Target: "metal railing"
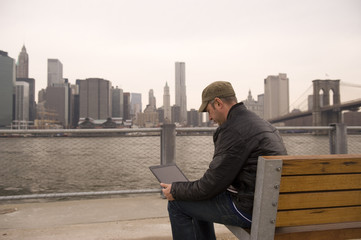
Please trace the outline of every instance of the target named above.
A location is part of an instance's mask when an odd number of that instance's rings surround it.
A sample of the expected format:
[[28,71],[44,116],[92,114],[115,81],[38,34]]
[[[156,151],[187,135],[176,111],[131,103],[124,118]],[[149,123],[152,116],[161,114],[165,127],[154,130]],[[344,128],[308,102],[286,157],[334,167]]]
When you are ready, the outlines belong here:
[[[42,198],[55,198],[96,196],[143,193],[160,193],[159,184],[149,170],[148,166],[176,162],[191,180],[198,179],[207,168],[213,153],[213,140],[212,135],[216,128],[177,128],[173,125],[165,125],[159,128],[117,129],[94,129],[6,130],[0,130],[0,200],[12,200]],[[351,127],[342,124],[322,127],[278,127],[290,155],[299,155],[341,153],[361,153],[361,126]],[[329,132],[329,135],[317,135],[317,131]]]

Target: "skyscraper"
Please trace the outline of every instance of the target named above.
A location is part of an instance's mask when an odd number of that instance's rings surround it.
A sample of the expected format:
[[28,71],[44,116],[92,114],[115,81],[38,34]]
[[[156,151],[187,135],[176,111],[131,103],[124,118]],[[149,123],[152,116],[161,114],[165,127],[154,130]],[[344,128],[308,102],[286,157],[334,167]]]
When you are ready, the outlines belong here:
[[125,121],[127,120],[131,120],[131,107],[130,94],[129,92],[125,92],[124,94],[123,92],[123,120]]
[[13,118],[13,110],[14,102],[13,97],[14,93],[15,83],[16,76],[14,59],[10,58],[7,52],[0,51],[0,128],[3,127],[10,126]]
[[79,109],[80,113],[79,118],[85,118],[89,117],[97,120],[100,119],[106,119],[111,116],[112,112],[111,82],[107,80],[96,78],[89,78],[85,80],[77,80],[76,82],[79,87]]
[[164,88],[163,100],[164,116],[164,120],[167,119],[170,123],[171,121],[171,113],[170,98],[169,87],[166,81],[166,84]]
[[26,51],[25,45],[24,44],[20,53],[19,52],[18,61],[16,67],[16,77],[19,78],[28,78],[29,76],[28,69],[29,71],[29,59],[28,55]]
[[25,121],[24,124],[27,124],[27,121],[29,121],[29,83],[25,82],[16,81],[16,92],[15,97],[16,95],[15,102],[15,120],[20,121]]
[[28,121],[34,121],[36,117],[36,110],[35,93],[35,79],[31,78],[16,78],[16,82],[25,82],[29,84],[29,116]]
[[116,117],[117,118],[119,117],[123,118],[123,100],[124,102],[123,95],[123,89],[118,88],[118,86],[115,88],[112,87],[112,117]]
[[156,109],[156,99],[154,95],[154,91],[155,90],[151,89],[149,91],[149,105],[155,109]]
[[58,86],[63,84],[64,83],[63,74],[63,66],[61,62],[57,59],[48,59],[48,85],[46,86]]
[[249,93],[247,99],[242,101],[247,108],[249,110],[257,114],[259,117],[264,118],[264,94],[258,95],[258,97],[257,101],[255,100],[254,99],[251,93],[251,90],[249,90]]
[[185,63],[183,62],[176,62],[175,65],[175,105],[179,106],[180,108],[180,118],[179,120],[181,124],[186,124],[187,120],[187,106],[186,91],[186,87],[185,80],[186,82],[185,75]]
[[142,112],[142,98],[141,93],[131,93],[130,96],[130,118],[128,119],[131,119],[136,116],[137,116],[138,113]]
[[56,116],[56,120],[57,120],[59,124],[66,128],[69,126],[69,103],[71,91],[68,85],[64,84],[63,86],[48,86],[46,89],[46,108],[49,112],[53,112]]
[[264,81],[264,117],[266,120],[281,116],[289,113],[289,79],[287,78],[287,74],[280,73],[278,76],[268,76]]

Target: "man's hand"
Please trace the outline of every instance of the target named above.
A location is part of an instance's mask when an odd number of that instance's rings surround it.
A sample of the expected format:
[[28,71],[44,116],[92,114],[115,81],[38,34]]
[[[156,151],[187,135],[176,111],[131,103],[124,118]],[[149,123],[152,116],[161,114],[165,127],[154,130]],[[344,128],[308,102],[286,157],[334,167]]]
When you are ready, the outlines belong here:
[[171,201],[175,200],[170,192],[171,190],[171,188],[172,184],[168,184],[160,183],[161,187],[163,188],[162,190],[165,197],[170,201]]

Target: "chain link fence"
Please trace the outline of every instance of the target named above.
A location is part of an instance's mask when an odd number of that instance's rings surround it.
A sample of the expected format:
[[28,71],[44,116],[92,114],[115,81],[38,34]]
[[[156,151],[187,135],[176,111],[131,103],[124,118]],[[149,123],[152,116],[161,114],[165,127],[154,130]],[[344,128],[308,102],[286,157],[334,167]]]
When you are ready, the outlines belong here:
[[[91,192],[108,191],[113,192],[127,190],[159,189],[158,182],[149,170],[149,166],[160,164],[161,152],[161,142],[160,137],[161,129],[155,129],[145,133],[140,131],[103,133],[89,131],[87,132],[82,131],[77,134],[76,130],[52,133],[53,132],[37,133],[32,135],[24,134],[16,135],[0,131],[0,161],[1,165],[0,172],[0,196],[6,196],[79,192]],[[175,158],[178,166],[182,169],[190,180],[194,180],[200,178],[208,166],[212,158],[214,148],[212,135],[214,131],[203,132],[194,132],[188,135],[177,129]],[[309,133],[281,133],[289,154],[296,155],[329,154],[329,137],[325,135],[316,135]],[[348,135],[348,153],[361,153],[361,136],[360,131],[355,131]]]

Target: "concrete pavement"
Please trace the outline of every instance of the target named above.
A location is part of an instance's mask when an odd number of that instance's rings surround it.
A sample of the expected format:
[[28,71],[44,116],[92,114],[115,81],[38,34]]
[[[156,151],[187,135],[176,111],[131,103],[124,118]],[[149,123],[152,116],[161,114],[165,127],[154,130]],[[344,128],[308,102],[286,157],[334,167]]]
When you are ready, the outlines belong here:
[[[21,239],[28,240],[74,240],[79,239],[94,240],[153,239],[172,239],[170,225],[167,210],[167,201],[163,199],[157,194],[148,194],[146,195],[136,195],[125,197],[79,200],[40,202],[5,204],[0,202],[0,239],[9,240]],[[236,239],[224,225],[215,224],[217,239]]]

